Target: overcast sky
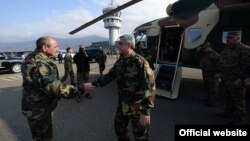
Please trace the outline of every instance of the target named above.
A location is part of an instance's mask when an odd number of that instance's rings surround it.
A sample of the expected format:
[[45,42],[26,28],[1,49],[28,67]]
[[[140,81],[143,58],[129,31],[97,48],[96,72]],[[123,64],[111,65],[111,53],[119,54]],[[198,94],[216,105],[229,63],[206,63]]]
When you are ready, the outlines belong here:
[[[105,37],[108,37],[108,31],[104,27],[103,20],[73,35],[69,35],[68,32],[93,19],[101,15],[102,13],[102,9],[109,4],[111,0],[5,0],[1,1],[0,10],[0,42],[7,42],[24,41],[33,40],[43,35],[50,35],[55,37],[66,38],[82,37],[92,35],[97,35]],[[166,6],[178,0],[144,0],[122,11],[122,18],[123,22],[122,25],[121,34],[130,33],[132,32],[134,28],[146,22],[159,18],[167,16],[166,11]],[[117,3],[121,5],[130,0],[113,0]]]

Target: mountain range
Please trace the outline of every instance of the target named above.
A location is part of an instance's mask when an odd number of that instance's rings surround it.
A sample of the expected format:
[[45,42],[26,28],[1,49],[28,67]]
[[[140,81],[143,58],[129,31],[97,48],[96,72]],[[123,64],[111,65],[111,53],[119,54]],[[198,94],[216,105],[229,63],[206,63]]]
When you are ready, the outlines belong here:
[[[74,50],[78,50],[78,48],[79,44],[83,44],[85,46],[89,46],[93,43],[92,42],[106,41],[108,40],[107,38],[94,35],[85,37],[77,38],[54,38],[56,39],[58,43],[59,49],[67,49],[65,48],[70,47]],[[14,42],[8,43],[10,42],[0,42],[0,52],[10,52],[27,51],[32,51],[34,50],[36,46],[35,42],[37,42],[34,40],[32,41]]]

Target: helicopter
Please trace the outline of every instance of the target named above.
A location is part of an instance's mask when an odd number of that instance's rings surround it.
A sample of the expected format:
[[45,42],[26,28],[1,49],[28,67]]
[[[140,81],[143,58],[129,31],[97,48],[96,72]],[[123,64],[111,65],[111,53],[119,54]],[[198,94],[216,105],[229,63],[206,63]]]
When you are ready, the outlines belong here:
[[[143,41],[147,49],[151,54],[155,63],[155,78],[157,89],[157,95],[172,99],[176,99],[178,95],[182,72],[182,67],[196,68],[200,68],[199,64],[199,60],[196,56],[196,49],[206,42],[210,42],[214,50],[220,53],[226,45],[226,37],[229,32],[234,31],[239,32],[241,42],[250,45],[250,0],[180,0],[167,6],[166,12],[169,16],[154,20],[143,24],[135,28],[132,33],[134,36],[137,42]],[[106,17],[141,1],[143,0],[132,0],[108,12],[85,24],[70,32],[70,34],[74,34],[87,27],[101,20]]]

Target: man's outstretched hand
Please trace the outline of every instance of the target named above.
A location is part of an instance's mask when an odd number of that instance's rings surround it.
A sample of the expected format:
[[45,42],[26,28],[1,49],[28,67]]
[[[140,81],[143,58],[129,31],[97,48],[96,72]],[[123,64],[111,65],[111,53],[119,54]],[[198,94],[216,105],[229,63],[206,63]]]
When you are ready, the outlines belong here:
[[139,120],[142,125],[150,125],[150,115],[148,115],[140,114],[140,120]]
[[84,85],[85,93],[91,93],[94,89],[96,87],[91,84],[93,83],[85,83]]

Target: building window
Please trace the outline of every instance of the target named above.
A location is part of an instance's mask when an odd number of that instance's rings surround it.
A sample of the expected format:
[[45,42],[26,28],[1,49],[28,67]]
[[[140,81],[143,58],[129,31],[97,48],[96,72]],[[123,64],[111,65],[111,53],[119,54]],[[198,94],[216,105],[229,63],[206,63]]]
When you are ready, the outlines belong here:
[[107,19],[107,22],[109,22],[109,19]]
[[111,22],[114,23],[114,19],[111,19]]
[[202,35],[202,29],[200,28],[192,28],[194,29],[189,29],[188,34],[188,42],[191,43],[195,43],[201,39]]

